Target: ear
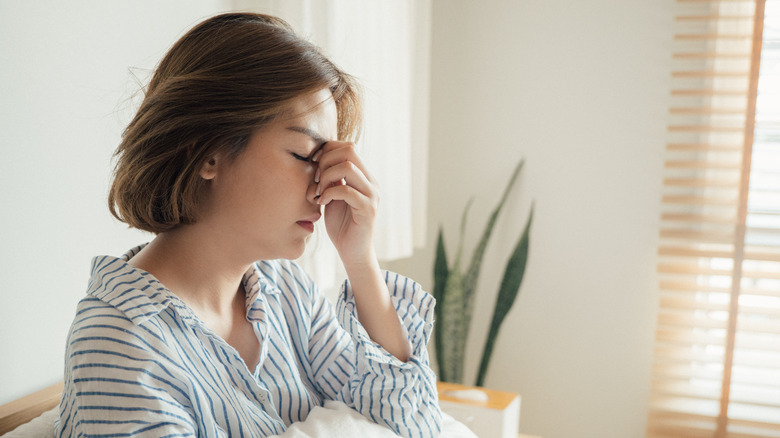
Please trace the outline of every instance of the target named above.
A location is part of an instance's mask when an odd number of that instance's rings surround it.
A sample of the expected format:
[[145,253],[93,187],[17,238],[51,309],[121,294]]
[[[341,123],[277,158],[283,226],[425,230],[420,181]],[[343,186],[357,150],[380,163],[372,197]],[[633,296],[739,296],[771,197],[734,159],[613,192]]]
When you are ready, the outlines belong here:
[[216,154],[208,158],[203,164],[201,168],[199,173],[202,178],[206,180],[210,180],[214,179],[217,175],[217,170],[219,158]]

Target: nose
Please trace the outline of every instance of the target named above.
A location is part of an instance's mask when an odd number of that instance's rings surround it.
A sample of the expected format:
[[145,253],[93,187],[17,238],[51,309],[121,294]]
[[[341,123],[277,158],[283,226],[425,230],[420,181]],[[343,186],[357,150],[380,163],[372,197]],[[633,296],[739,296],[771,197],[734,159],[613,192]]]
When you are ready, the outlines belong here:
[[318,149],[313,152],[309,160],[310,170],[310,178],[309,183],[306,194],[307,201],[313,204],[317,204],[317,200],[316,191],[318,184],[317,178],[319,173],[319,163],[313,159],[317,154]]
[[314,178],[312,177],[307,188],[306,194],[306,198],[309,203],[317,205],[316,187],[319,185],[314,182]]

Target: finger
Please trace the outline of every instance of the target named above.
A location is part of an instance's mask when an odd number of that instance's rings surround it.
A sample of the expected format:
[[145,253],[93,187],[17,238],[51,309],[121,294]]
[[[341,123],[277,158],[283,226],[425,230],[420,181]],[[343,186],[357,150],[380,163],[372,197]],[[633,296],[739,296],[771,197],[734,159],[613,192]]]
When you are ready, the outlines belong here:
[[318,168],[315,172],[315,182],[319,182],[319,178],[324,171],[333,166],[345,161],[351,162],[365,175],[367,180],[374,183],[374,179],[370,174],[357,152],[354,143],[346,142],[331,141],[325,144],[322,148],[313,158],[317,163]]
[[326,188],[333,186],[346,184],[354,188],[368,197],[375,197],[377,193],[376,185],[372,184],[359,168],[353,163],[349,161],[345,161],[330,167],[320,174],[316,195],[320,195]]
[[331,186],[324,191],[318,200],[319,203],[326,206],[332,202],[337,201],[343,201],[349,206],[353,217],[358,218],[358,222],[363,218],[371,220],[375,217],[377,208],[376,202],[348,185]]
[[317,193],[318,185],[316,184],[310,184],[306,192],[306,198],[310,203],[314,204],[318,204],[319,194]]

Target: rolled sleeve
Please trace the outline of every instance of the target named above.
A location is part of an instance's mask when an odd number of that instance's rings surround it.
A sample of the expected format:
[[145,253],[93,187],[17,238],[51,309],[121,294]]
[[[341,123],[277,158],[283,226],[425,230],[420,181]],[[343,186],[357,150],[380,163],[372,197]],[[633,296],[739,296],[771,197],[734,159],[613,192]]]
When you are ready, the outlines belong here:
[[437,400],[436,377],[429,365],[427,346],[433,326],[433,311],[436,301],[414,281],[394,273],[385,272],[385,279],[400,321],[406,330],[412,347],[412,354],[407,362],[402,362],[371,339],[357,317],[354,298],[349,282],[344,282],[337,305],[337,314],[340,325],[350,334],[355,347],[353,364],[355,371],[342,391],[344,401],[379,424],[385,424],[399,435],[413,437],[421,436],[434,437],[440,434],[441,416]]

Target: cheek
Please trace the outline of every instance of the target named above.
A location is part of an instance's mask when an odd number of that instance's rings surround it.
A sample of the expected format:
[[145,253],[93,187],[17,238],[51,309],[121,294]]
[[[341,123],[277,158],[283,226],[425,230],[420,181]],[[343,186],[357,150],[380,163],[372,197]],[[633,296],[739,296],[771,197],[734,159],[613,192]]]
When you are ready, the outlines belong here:
[[[314,170],[308,171],[297,163],[290,166],[280,166],[264,175],[258,183],[257,189],[267,201],[278,205],[279,204],[297,202],[303,197],[305,197],[310,186],[313,182]],[[308,169],[313,169],[310,165]]]

